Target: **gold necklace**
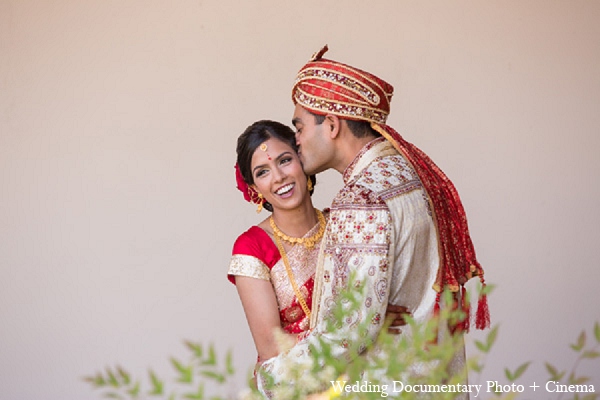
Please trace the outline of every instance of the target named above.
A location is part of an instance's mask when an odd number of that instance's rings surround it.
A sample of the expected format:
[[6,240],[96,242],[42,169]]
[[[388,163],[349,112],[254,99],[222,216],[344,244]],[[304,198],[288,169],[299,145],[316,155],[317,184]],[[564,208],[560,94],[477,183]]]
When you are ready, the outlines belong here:
[[311,312],[304,297],[300,291],[295,279],[284,247],[282,241],[283,240],[291,244],[302,244],[309,250],[313,248],[318,241],[320,241],[324,233],[326,222],[322,212],[317,209],[315,209],[319,223],[319,229],[316,234],[308,238],[298,238],[290,237],[282,232],[276,225],[272,216],[270,218],[270,224],[274,234],[275,242],[283,261],[290,282],[298,300],[307,318],[311,316]]
[[303,237],[301,238],[291,237],[282,232],[277,226],[272,215],[269,220],[270,225],[276,237],[281,239],[286,242],[293,245],[296,244],[300,244],[304,246],[309,250],[313,248],[315,244],[319,242],[323,236],[325,228],[326,222],[321,210],[315,209],[317,216],[319,224],[319,229],[317,233],[310,237],[305,238]]
[[301,306],[307,318],[311,316],[311,312],[302,294],[299,289],[295,279],[285,250],[279,236],[275,235],[275,241],[285,266],[288,277],[294,291],[297,299]]

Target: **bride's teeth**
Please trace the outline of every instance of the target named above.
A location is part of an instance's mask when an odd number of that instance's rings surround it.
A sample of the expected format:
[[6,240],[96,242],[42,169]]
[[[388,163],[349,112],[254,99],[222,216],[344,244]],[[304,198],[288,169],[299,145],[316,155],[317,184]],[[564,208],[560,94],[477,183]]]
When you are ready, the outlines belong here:
[[290,191],[293,187],[292,183],[283,187],[276,191],[277,194],[280,195],[281,195]]

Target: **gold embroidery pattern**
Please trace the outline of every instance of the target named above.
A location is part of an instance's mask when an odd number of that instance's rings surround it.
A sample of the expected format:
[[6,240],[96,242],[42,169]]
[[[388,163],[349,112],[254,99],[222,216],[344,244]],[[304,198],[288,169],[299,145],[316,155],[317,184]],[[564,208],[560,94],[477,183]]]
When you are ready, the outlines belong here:
[[[372,158],[378,157],[381,151],[374,150],[375,154],[370,157],[366,157],[372,154],[371,153],[370,150],[377,146],[377,148],[382,147],[386,148],[392,146],[385,138],[382,137],[375,139],[364,146],[359,152],[354,159],[346,168],[343,174],[343,180],[345,184],[349,183],[352,177],[355,172],[364,175],[370,175],[369,171],[363,169],[370,164]],[[365,167],[359,167],[359,164],[362,164],[365,163]]]
[[384,124],[387,118],[387,114],[378,109],[373,108],[366,105],[360,106],[353,104],[336,101],[335,103],[326,98],[314,96],[298,88],[297,87],[295,94],[295,100],[299,103],[307,108],[344,117],[352,117]]
[[386,157],[375,161],[356,179],[355,184],[361,186],[366,186],[380,197],[382,201],[407,193],[413,190],[422,188],[422,184],[415,172],[401,155],[390,157]]
[[[314,276],[320,246],[318,244],[310,250],[301,245],[294,245],[287,253],[291,269],[301,291],[306,298],[308,294],[305,290],[304,285],[310,278]],[[280,309],[284,309],[290,306],[296,297],[295,293],[291,285],[282,258],[276,263],[271,270],[271,280],[275,290]],[[320,228],[318,223],[304,236],[311,236]]]
[[[361,82],[348,75],[342,73],[330,71],[326,71],[320,68],[308,68],[299,73],[294,84],[296,85],[304,80],[317,78],[325,81],[329,81],[341,85],[346,89],[358,94],[370,103],[375,106],[379,105],[381,99],[378,94],[373,91]],[[370,83],[377,86],[383,92],[382,88],[374,82],[370,80]],[[362,78],[367,78],[363,74]]]
[[[350,207],[338,208],[335,203],[332,209],[330,219],[331,230],[326,239],[327,248],[327,252],[338,251],[338,252],[347,247],[352,247],[362,252],[366,250],[371,251],[377,251],[379,248],[384,250],[389,239],[389,227],[391,223],[391,217],[387,208],[382,207],[364,208],[359,209]],[[337,250],[330,248],[335,246]]]
[[228,272],[228,275],[252,277],[263,280],[270,280],[270,273],[269,269],[262,261],[255,257],[247,255],[236,254],[232,256]]

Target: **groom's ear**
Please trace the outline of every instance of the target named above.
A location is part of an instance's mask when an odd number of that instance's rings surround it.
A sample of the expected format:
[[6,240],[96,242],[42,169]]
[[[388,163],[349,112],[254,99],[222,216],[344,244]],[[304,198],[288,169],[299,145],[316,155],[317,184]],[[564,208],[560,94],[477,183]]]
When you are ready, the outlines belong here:
[[327,114],[323,123],[326,124],[326,128],[328,131],[330,138],[333,139],[337,138],[340,132],[341,124],[341,122],[338,116],[330,114]]

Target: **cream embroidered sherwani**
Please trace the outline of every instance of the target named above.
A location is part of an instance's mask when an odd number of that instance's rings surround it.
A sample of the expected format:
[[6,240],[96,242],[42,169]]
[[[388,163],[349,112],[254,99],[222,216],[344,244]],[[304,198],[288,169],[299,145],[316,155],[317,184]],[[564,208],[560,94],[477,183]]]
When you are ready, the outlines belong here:
[[[333,345],[333,354],[339,358],[346,357],[351,341],[365,347],[375,340],[384,323],[385,311],[388,303],[406,306],[411,311],[416,321],[425,321],[432,316],[437,294],[432,288],[437,274],[439,262],[437,235],[427,196],[415,171],[387,140],[379,138],[366,145],[347,168],[343,176],[345,186],[336,196],[332,204],[330,217],[321,249],[315,280],[312,326],[314,330],[290,350],[266,361],[262,367],[275,377],[275,382],[288,382],[289,376],[285,370],[292,365],[300,365],[308,371],[311,367],[308,349],[310,345],[317,345],[319,336]],[[340,290],[357,282],[349,282],[350,273],[356,274],[355,280],[366,285],[361,299],[362,309],[347,317],[342,327],[334,331],[326,331],[326,319]],[[359,337],[356,326],[372,315],[367,337]],[[323,388],[330,388],[329,381],[337,377],[319,376]],[[464,365],[464,349],[460,350],[458,364],[459,368]],[[409,329],[403,328],[403,335],[410,335]],[[263,382],[258,382],[262,392]]]

